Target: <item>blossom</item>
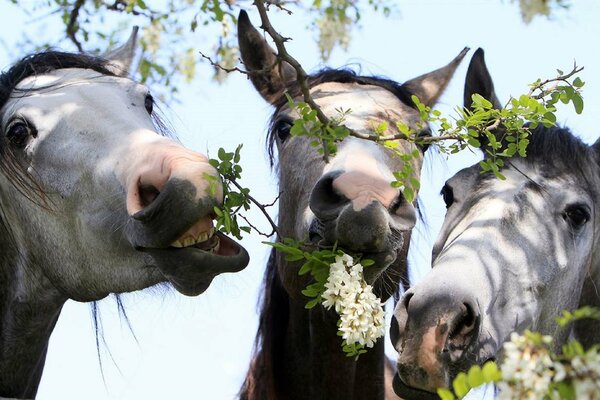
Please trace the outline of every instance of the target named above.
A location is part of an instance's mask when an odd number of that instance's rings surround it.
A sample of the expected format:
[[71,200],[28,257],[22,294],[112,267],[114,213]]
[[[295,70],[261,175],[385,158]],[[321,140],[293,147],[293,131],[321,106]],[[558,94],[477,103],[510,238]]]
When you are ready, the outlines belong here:
[[561,399],[558,389],[561,385],[566,385],[572,388],[575,394],[575,398],[589,400],[600,399],[600,353],[593,349],[587,352],[568,357],[555,355],[551,350],[552,344],[552,337],[526,332],[523,336],[513,332],[510,341],[504,345],[505,357],[501,366],[503,378],[497,385],[500,390],[499,399]]
[[344,254],[335,258],[335,262],[330,265],[330,273],[325,286],[325,290],[322,295],[323,306],[328,309],[334,308],[340,316],[339,330],[345,344],[350,345],[357,344],[371,348],[379,337],[383,336],[385,331],[384,320],[383,303],[375,295],[371,286],[364,281],[363,274],[363,266],[359,263],[355,263],[351,256]]

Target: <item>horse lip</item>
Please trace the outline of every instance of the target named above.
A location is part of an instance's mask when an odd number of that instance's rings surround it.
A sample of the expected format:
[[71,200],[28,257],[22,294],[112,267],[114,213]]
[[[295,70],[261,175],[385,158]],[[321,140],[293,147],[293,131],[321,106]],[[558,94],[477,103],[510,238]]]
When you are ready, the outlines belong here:
[[153,248],[145,247],[138,250],[148,253],[153,261],[153,266],[159,269],[164,276],[180,293],[190,296],[197,296],[206,290],[215,276],[227,272],[239,272],[249,264],[249,253],[240,245],[220,232],[216,232],[220,241],[220,248],[219,253],[214,253],[194,247],[174,248]]
[[435,393],[411,387],[404,383],[398,373],[395,373],[392,384],[394,392],[403,399],[408,400],[439,400],[439,396]]

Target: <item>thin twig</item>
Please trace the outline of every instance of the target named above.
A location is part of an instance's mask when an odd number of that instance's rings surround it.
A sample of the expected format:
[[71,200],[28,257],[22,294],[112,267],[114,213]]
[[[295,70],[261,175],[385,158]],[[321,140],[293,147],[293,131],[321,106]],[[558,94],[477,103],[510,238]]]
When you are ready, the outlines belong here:
[[[308,83],[308,75],[299,62],[288,53],[285,47],[285,42],[289,40],[278,33],[273,27],[270,22],[265,4],[263,0],[255,0],[254,3],[259,13],[261,20],[261,27],[272,39],[277,49],[278,57],[281,61],[286,62],[293,67],[296,72],[297,79],[303,98],[304,102],[308,104],[316,113],[317,119],[325,126],[331,126],[332,122],[323,112],[313,99],[310,93],[310,89]],[[323,146],[324,151],[323,155],[325,162],[328,162],[329,151],[326,145]],[[352,136],[354,131],[345,126]]]
[[[575,62],[572,71],[566,74],[562,74],[554,78],[544,80],[538,84],[533,86],[530,90],[527,96],[538,100],[546,96],[552,90],[543,90],[543,87],[550,83],[555,82],[558,84],[558,82],[566,82],[570,86],[572,85],[568,81],[569,78],[578,73],[582,71],[585,67],[577,67]],[[541,91],[539,95],[533,96],[533,94],[537,90]]]
[[273,236],[273,235],[277,233],[275,230],[272,230],[271,233],[268,234],[263,232],[250,222],[244,215],[240,214],[237,215],[242,218],[249,226],[251,228],[260,235],[269,238]]
[[285,2],[281,1],[273,0],[265,0],[267,7],[266,5],[267,12],[272,5],[282,11],[286,12],[289,16],[293,14],[293,12],[285,7],[284,6]]
[[[279,236],[278,228],[276,223],[273,220],[269,214],[266,209],[274,204],[268,205],[264,205],[258,201],[252,196],[248,194],[245,194],[246,198],[258,207],[265,217],[271,226],[274,234],[275,232]],[[242,191],[242,187],[235,179],[231,177],[227,177],[227,180],[233,184],[238,190]],[[261,232],[257,230],[257,232]],[[273,235],[271,234],[269,237]]]
[[227,68],[216,62],[209,56],[205,55],[202,51],[199,51],[200,56],[205,59],[214,67],[227,73],[236,72],[238,72],[246,75],[250,75],[250,72],[237,67]]
[[78,19],[80,11],[84,4],[86,0],[77,0],[74,4],[72,9],[70,13],[69,20],[66,28],[66,32],[67,36],[74,44],[77,48],[79,52],[83,52],[83,48],[81,42],[77,39],[76,34],[79,29],[78,24]]

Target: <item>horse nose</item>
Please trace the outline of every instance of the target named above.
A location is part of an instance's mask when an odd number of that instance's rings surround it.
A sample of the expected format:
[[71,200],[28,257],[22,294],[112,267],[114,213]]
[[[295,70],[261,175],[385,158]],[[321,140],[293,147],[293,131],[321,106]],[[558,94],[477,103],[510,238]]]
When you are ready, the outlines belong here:
[[222,201],[222,189],[220,185],[217,171],[208,163],[208,159],[203,155],[183,147],[175,143],[168,143],[160,142],[149,146],[154,147],[147,150],[138,166],[131,169],[127,191],[127,210],[130,215],[142,213],[160,197],[165,197],[170,194],[165,191],[171,187],[167,184],[174,182],[186,183],[193,193],[188,194],[196,198],[207,197],[213,197],[218,204]]
[[359,214],[369,208],[373,208],[374,203],[380,208],[384,209],[392,218],[391,222],[397,230],[403,231],[412,229],[416,222],[416,213],[413,205],[406,201],[400,191],[392,187],[390,181],[380,176],[376,176],[360,171],[334,171],[323,176],[316,184],[311,193],[309,205],[316,217],[323,221],[338,218],[342,212],[351,204],[353,213]]
[[212,215],[214,207],[222,202],[223,195],[218,173],[210,164],[204,155],[185,148],[174,142],[167,140],[161,140],[139,148],[139,156],[135,158],[127,169],[127,189],[126,206],[132,221],[126,228],[129,239],[136,247],[166,247],[178,240],[184,247],[188,242],[200,240],[208,232],[212,230]]
[[398,304],[394,313],[394,318],[398,325],[397,332],[393,338],[393,344],[399,352],[398,367],[402,380],[411,386],[427,390],[449,386],[450,364],[461,364],[467,362],[468,358],[473,356],[471,349],[478,336],[481,317],[475,297],[466,291],[449,293],[443,290],[443,285],[436,288],[414,288],[406,292],[402,299]]

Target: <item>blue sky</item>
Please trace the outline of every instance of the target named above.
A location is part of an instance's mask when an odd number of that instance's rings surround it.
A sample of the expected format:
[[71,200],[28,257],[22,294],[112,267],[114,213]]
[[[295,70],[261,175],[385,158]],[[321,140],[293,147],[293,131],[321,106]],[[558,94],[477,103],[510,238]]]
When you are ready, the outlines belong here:
[[[253,234],[242,241],[253,259],[242,273],[218,277],[206,293],[196,298],[187,298],[174,291],[149,290],[124,296],[125,303],[137,341],[120,318],[114,301],[108,299],[99,303],[107,346],[101,346],[104,380],[98,362],[89,305],[71,302],[66,305],[53,335],[38,399],[232,399],[239,388],[249,361],[257,324],[256,305],[268,248],[260,243],[263,238]],[[554,77],[556,68],[569,70],[574,61],[585,68],[581,76],[586,83],[584,90],[585,108],[581,116],[576,115],[569,106],[558,110],[559,122],[568,125],[587,142],[593,142],[600,134],[595,118],[600,110],[600,61],[596,38],[600,37],[600,5],[591,0],[578,0],[569,11],[559,11],[552,20],[540,17],[527,26],[522,23],[516,3],[506,0],[416,0],[398,2],[399,15],[387,19],[378,14],[364,13],[361,30],[356,31],[348,51],[335,50],[328,66],[360,65],[363,73],[383,75],[401,82],[446,64],[465,46],[483,48],[501,100],[528,92],[527,84],[539,78]],[[222,86],[212,83],[208,66],[200,66],[200,78],[181,90],[180,103],[167,105],[167,112],[185,146],[214,155],[220,146],[232,151],[239,142],[243,143],[244,183],[258,199],[269,203],[278,192],[275,177],[269,168],[264,145],[265,130],[271,109],[256,93],[244,76],[234,74]],[[479,157],[475,154],[464,154],[443,161],[440,156],[428,162],[424,171],[422,195],[428,227],[419,226],[411,251],[413,278],[418,280],[429,267],[429,253],[445,212],[438,194],[444,181],[459,169],[468,166]],[[308,22],[300,15],[274,17],[273,24],[283,34],[294,38],[287,48],[309,71],[321,66],[313,36],[305,28]],[[34,29],[27,18],[6,1],[0,4],[1,25],[0,67],[4,69],[20,56],[14,44],[27,29]],[[437,107],[447,113],[462,102],[462,90],[469,54]],[[199,51],[210,52],[211,41],[199,34],[196,46]],[[44,32],[45,37],[61,34],[57,25]],[[251,9],[251,18],[257,24],[258,16]]]

